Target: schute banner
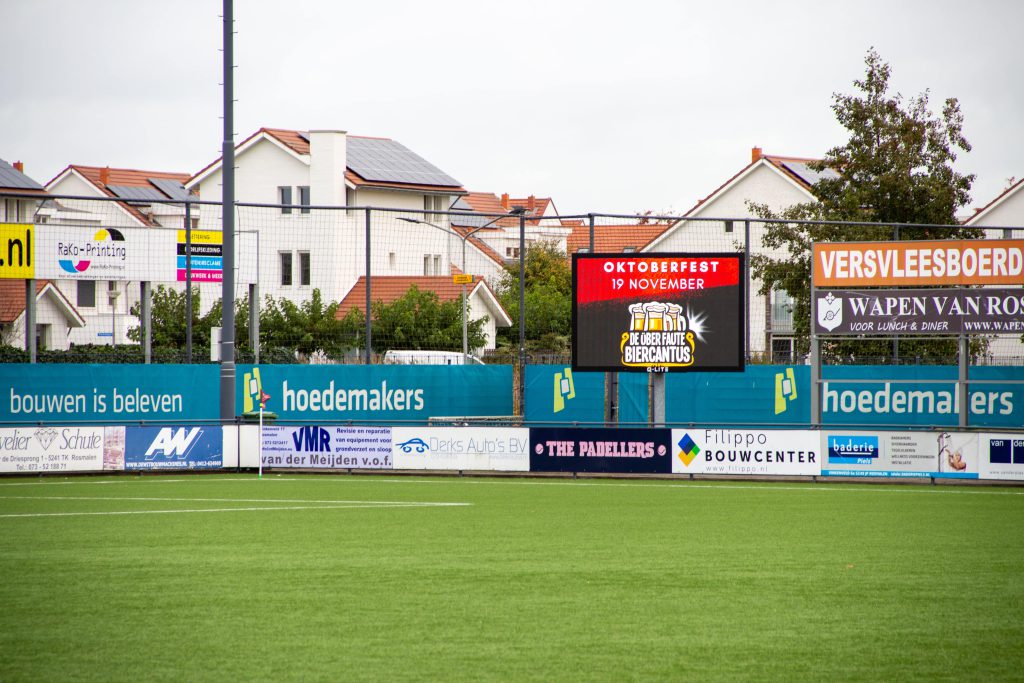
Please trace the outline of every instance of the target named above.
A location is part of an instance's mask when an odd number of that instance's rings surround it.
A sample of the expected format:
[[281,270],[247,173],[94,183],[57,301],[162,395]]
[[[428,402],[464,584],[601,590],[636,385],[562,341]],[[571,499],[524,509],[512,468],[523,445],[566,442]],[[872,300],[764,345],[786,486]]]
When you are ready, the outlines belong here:
[[573,331],[572,370],[664,372],[694,370],[741,371],[744,363],[743,304],[744,263],[742,254],[660,254],[656,256],[577,254],[573,256]]

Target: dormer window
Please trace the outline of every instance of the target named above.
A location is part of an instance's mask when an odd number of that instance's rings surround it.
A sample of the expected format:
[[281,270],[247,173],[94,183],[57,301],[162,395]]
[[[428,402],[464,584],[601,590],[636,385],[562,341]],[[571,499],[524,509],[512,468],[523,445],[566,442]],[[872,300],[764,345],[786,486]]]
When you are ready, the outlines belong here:
[[292,210],[291,206],[292,202],[292,186],[278,186],[278,202],[282,205],[281,210],[281,214],[291,214]]

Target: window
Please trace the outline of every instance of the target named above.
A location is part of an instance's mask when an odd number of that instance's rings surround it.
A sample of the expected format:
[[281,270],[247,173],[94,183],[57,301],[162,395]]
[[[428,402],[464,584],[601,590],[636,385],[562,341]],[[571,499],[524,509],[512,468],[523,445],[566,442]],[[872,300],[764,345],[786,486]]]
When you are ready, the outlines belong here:
[[389,269],[394,270],[396,266],[396,252],[389,252],[388,259]]
[[1013,237],[1014,230],[1011,228],[1004,228],[1003,231],[1003,238],[1006,239],[1012,239]]
[[794,340],[790,338],[772,338],[772,362],[782,364],[790,364],[794,362]]
[[77,306],[81,308],[95,308],[96,304],[96,281],[92,280],[79,280],[77,283]]
[[45,350],[51,348],[51,324],[36,324],[36,346],[37,350]]
[[441,262],[441,255],[433,255],[433,270],[435,275],[442,275]]
[[299,199],[299,203],[301,206],[300,212],[304,214],[310,213],[310,186],[299,186],[298,189]]
[[589,247],[581,247],[577,249],[577,253],[589,253]]
[[630,246],[628,246],[623,248],[623,253],[632,253],[636,252],[636,247]]
[[311,277],[310,273],[311,269],[310,252],[298,251],[299,263],[299,284],[302,286],[309,286],[311,281]]
[[283,286],[291,286],[293,281],[292,264],[292,256],[291,252],[280,252],[279,255],[281,268],[280,283]]
[[280,186],[278,189],[278,200],[281,205],[281,214],[291,214],[292,210],[290,206],[286,206],[292,204],[292,188],[289,186]]
[[[346,187],[345,194],[345,203],[347,207],[352,207],[357,206],[357,198],[355,189]],[[355,215],[356,212],[351,209],[347,212],[349,216]]]
[[728,220],[724,222],[725,230],[726,233],[732,233],[734,230],[734,222],[730,220]]
[[772,292],[771,319],[771,327],[774,332],[792,333],[793,329],[793,320],[794,300],[787,292],[777,290]]
[[430,255],[424,255],[423,260],[423,275],[431,275],[430,268],[431,270],[431,259]]
[[506,258],[519,258],[519,247],[506,247]]

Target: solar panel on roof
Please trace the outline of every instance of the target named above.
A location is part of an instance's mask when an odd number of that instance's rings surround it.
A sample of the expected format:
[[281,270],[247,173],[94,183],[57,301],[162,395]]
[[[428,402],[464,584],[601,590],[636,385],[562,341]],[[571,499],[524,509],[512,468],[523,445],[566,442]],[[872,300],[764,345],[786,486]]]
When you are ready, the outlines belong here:
[[189,192],[180,181],[163,178],[147,178],[148,181],[155,186],[165,195],[169,198],[174,200],[183,201],[189,199]]
[[298,131],[296,134],[302,139],[308,143],[310,141],[309,138],[309,134],[306,132],[302,131]]
[[374,139],[349,137],[347,148],[347,166],[364,179],[371,181],[457,187],[462,184],[396,141],[384,139]]
[[0,187],[8,189],[43,190],[43,186],[38,183],[34,180],[16,169],[6,161],[0,159]]
[[106,185],[108,189],[121,199],[146,201],[161,200],[166,200],[166,196],[154,187],[148,186],[138,186]]
[[827,179],[838,178],[839,176],[832,168],[826,168],[821,172],[813,171],[806,163],[787,161],[782,163],[783,166],[812,186],[823,179]]

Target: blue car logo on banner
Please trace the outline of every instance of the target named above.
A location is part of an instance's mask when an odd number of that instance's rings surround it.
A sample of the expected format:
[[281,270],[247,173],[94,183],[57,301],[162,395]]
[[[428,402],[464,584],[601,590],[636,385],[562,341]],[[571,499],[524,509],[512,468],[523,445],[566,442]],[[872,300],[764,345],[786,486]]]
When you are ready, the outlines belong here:
[[214,469],[223,467],[223,439],[221,426],[198,426],[180,427],[127,427],[125,437],[125,470],[160,469]]

